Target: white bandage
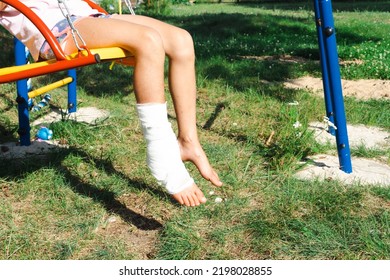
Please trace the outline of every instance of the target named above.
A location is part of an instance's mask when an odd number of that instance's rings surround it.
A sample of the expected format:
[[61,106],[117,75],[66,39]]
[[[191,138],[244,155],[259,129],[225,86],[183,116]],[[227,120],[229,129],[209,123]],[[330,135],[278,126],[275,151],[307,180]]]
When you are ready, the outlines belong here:
[[167,116],[167,108],[166,104],[154,103],[152,104],[137,104],[137,110],[143,132],[147,145],[147,164],[152,174],[160,184],[164,186],[170,194],[175,194],[192,185],[194,181],[189,174],[184,165],[181,159],[179,146],[177,140]]

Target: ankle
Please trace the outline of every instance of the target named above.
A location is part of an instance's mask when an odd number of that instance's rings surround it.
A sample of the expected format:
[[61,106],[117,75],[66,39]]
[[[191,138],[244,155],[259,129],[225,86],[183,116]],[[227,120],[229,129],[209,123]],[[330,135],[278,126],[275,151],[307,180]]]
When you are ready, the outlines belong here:
[[179,135],[177,139],[178,139],[179,143],[183,145],[184,146],[192,146],[200,144],[197,135],[193,136],[191,135],[187,135],[185,136]]

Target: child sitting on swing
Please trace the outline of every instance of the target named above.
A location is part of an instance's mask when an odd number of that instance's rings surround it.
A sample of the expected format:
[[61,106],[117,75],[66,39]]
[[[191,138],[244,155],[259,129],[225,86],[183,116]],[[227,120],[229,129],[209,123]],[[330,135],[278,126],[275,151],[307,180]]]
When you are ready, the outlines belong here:
[[[191,161],[198,169],[202,176],[216,186],[223,185],[217,174],[211,166],[204,151],[201,146],[197,135],[196,118],[196,102],[195,57],[192,38],[187,31],[152,18],[138,15],[118,14],[106,15],[92,8],[85,2],[81,0],[20,0],[43,20],[49,29],[53,31],[66,54],[77,52],[77,46],[70,33],[70,26],[65,20],[58,2],[64,2],[73,23],[84,41],[77,44],[85,43],[88,48],[120,47],[129,51],[133,54],[135,59],[134,76],[134,85],[136,100],[136,107],[147,146],[147,164],[152,174],[180,204],[188,206],[196,206],[206,202],[205,197],[185,168],[183,161]],[[15,36],[24,43],[29,50],[35,61],[41,58],[48,59],[51,55],[44,38],[38,31],[34,25],[19,12],[13,8],[0,1],[0,23]],[[164,64],[166,55],[169,59],[169,87],[172,97],[178,125],[178,135],[176,136],[167,117],[167,108],[164,92]]]

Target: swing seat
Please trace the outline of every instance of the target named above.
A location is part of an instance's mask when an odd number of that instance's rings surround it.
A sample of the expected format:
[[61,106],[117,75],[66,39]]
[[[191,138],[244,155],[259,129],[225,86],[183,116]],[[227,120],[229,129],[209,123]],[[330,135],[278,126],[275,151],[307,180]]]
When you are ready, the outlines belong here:
[[60,60],[54,59],[21,65],[6,67],[0,69],[0,83],[7,83],[30,78],[47,74],[66,70],[85,66],[107,61],[114,61],[121,64],[132,66],[134,65],[134,58],[131,53],[118,47],[91,49],[87,51],[78,52],[67,56],[67,60]]
[[[20,1],[10,0],[0,0],[19,11],[34,24],[46,40],[53,52],[55,58],[51,60],[27,63],[25,53],[25,47],[19,40],[15,39],[15,53],[16,65],[7,67],[0,68],[0,84],[5,83],[16,82],[17,86],[17,95],[19,126],[18,132],[20,137],[20,143],[23,147],[31,145],[30,134],[30,122],[28,106],[28,99],[42,94],[50,90],[61,86],[68,85],[68,112],[72,113],[76,112],[77,106],[76,81],[76,68],[78,68],[97,63],[109,61],[130,66],[134,66],[135,61],[133,55],[129,52],[118,47],[114,47],[94,49],[89,49],[85,46],[82,46],[82,50],[70,55],[64,53],[52,32],[36,14]],[[67,78],[32,91],[28,92],[27,81],[30,78],[62,71],[68,70],[68,74]],[[95,3],[90,0],[83,0],[93,8],[102,13],[107,14],[105,10]]]

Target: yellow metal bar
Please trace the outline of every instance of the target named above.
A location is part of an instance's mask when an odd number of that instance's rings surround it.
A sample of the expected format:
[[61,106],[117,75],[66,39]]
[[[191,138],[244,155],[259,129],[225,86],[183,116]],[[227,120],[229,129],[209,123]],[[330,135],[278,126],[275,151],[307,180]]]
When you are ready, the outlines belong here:
[[70,83],[74,80],[73,79],[72,77],[69,77],[65,78],[56,82],[52,83],[48,85],[32,91],[28,93],[28,97],[31,98],[41,95],[49,91],[60,87]]
[[55,60],[51,60],[47,61],[39,62],[23,65],[19,66],[13,66],[2,68],[0,70],[0,76],[3,75],[10,74],[26,70],[29,70],[45,66],[52,64],[56,62]]
[[[90,54],[94,55],[98,54],[101,61],[118,59],[125,58],[131,56],[133,56],[130,52],[119,47],[108,47],[106,48],[102,48],[90,49]],[[81,55],[77,52],[67,56],[70,60],[75,59]],[[88,54],[84,51],[82,51],[83,56]]]
[[118,4],[119,14],[122,14],[122,0],[118,0]]
[[90,50],[92,54],[99,54],[99,56],[102,61],[107,60],[112,60],[124,58],[131,56],[133,55],[129,52],[125,50],[118,47],[109,47],[111,48],[106,48],[92,49]]

